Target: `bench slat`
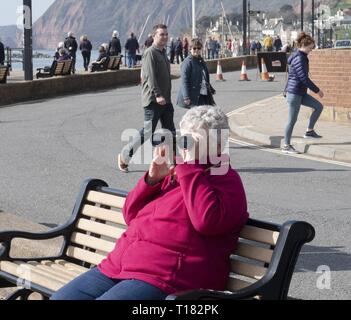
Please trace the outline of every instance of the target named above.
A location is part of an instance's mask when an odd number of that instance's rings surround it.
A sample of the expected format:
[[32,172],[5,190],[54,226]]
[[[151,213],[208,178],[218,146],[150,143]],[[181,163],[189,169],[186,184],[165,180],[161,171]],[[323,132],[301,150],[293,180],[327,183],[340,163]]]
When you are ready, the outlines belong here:
[[236,274],[248,277],[256,280],[260,280],[266,274],[267,270],[267,268],[262,267],[253,265],[246,263],[233,259],[231,262],[231,272],[235,273]]
[[247,287],[251,285],[252,285],[252,283],[242,280],[236,278],[230,277],[228,282],[227,285],[226,289],[233,292]]
[[83,208],[82,213],[83,215],[102,220],[126,226],[126,224],[122,213],[117,211],[114,211],[94,206],[89,205],[85,205]]
[[40,271],[39,270],[46,274],[48,274],[52,276],[61,280],[61,279],[67,282],[71,281],[72,280],[77,276],[75,275],[70,275],[66,273],[54,269],[47,265],[45,265],[39,262],[31,261],[26,264],[34,267],[30,270]]
[[44,275],[34,270],[30,272],[23,272],[28,264],[23,263],[23,268],[19,268],[21,267],[20,263],[18,264],[6,261],[0,261],[0,270],[8,273],[21,279],[26,280],[30,283],[34,283],[54,291],[57,291],[67,283],[65,281],[61,281],[56,278],[49,275]]
[[245,239],[263,243],[275,246],[277,242],[279,236],[279,232],[269,230],[251,226],[245,226],[241,232],[240,237]]
[[55,260],[55,263],[59,265],[63,266],[69,270],[74,271],[76,271],[80,273],[80,274],[85,272],[89,271],[89,269],[73,263],[63,260]]
[[47,260],[49,261],[41,261],[41,264],[49,267],[53,269],[61,272],[69,276],[74,276],[74,277],[78,276],[84,272],[80,271],[70,268],[70,269],[63,266],[64,265],[59,264],[56,262],[51,261]]
[[114,239],[118,239],[125,231],[125,229],[119,228],[100,223],[85,219],[79,219],[76,225],[77,228],[86,231],[94,233],[100,235],[109,237]]
[[114,248],[116,243],[108,241],[89,236],[84,234],[75,232],[72,236],[71,239],[72,242],[80,245],[84,246],[107,253],[111,252]]
[[270,264],[272,258],[273,252],[272,250],[258,247],[250,245],[243,243],[239,243],[235,252],[234,251],[234,255],[238,255],[239,256],[256,260]]
[[88,201],[99,204],[108,206],[122,209],[124,206],[125,202],[125,198],[123,197],[115,196],[100,192],[92,191],[91,190],[88,194],[87,199]]
[[97,265],[101,263],[106,257],[102,255],[78,248],[77,247],[69,246],[66,253],[67,256],[82,261],[87,262],[90,264]]

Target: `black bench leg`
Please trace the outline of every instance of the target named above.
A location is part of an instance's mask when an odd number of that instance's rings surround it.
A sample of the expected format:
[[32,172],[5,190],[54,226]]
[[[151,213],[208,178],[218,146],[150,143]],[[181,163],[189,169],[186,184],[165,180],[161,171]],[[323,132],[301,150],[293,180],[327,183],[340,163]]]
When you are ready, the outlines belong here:
[[28,300],[29,296],[34,293],[33,292],[33,291],[26,289],[20,289],[9,295],[6,299],[7,300],[18,300],[16,299],[20,298],[20,300]]
[[[18,300],[16,299],[23,300],[29,300],[29,297],[34,293],[35,293],[34,291],[27,289],[20,289],[16,291],[8,296],[5,300],[10,300],[8,301],[14,300]],[[42,296],[43,299],[46,300],[49,298]]]

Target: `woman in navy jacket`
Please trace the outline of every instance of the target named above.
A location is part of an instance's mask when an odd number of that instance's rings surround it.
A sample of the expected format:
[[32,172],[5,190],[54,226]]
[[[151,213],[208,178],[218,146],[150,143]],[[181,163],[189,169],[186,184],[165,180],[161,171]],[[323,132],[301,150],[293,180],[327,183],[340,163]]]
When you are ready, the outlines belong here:
[[302,31],[297,40],[298,50],[288,59],[289,69],[289,75],[286,89],[287,95],[287,100],[289,107],[289,120],[285,132],[285,145],[282,150],[283,153],[294,154],[298,153],[291,144],[291,139],[294,127],[296,123],[301,106],[302,105],[312,108],[314,110],[310,119],[308,128],[303,138],[323,138],[314,131],[315,125],[323,110],[323,105],[316,99],[307,93],[308,88],[315,93],[321,98],[323,98],[324,94],[309,78],[309,62],[308,55],[315,47],[315,42],[313,38]]
[[183,62],[181,70],[181,87],[178,94],[177,105],[184,108],[190,108],[195,106],[208,105],[214,106],[215,104],[213,97],[215,91],[210,84],[209,72],[206,64],[201,56],[202,48],[202,41],[195,39],[190,42],[191,53]]

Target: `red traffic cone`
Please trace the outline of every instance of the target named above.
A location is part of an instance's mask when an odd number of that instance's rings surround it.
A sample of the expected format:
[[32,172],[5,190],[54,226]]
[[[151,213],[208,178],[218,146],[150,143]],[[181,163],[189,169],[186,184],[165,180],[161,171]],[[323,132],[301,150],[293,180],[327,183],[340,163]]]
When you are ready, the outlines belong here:
[[242,62],[242,68],[240,78],[239,82],[240,81],[250,81],[248,77],[247,72],[246,63],[244,59]]
[[221,64],[220,60],[218,60],[217,73],[216,77],[216,81],[225,81],[223,75]]

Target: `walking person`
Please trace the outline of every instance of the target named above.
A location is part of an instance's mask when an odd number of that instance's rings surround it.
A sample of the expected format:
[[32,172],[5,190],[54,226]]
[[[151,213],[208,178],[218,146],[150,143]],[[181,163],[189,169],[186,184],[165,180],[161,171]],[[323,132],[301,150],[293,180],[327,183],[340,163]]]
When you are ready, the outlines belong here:
[[212,43],[213,41],[211,36],[209,36],[205,43],[205,46],[207,54],[207,58],[209,61],[212,57]]
[[72,32],[68,32],[68,36],[65,40],[64,45],[65,47],[68,51],[72,59],[72,73],[75,74],[76,68],[75,69],[76,59],[76,53],[78,49],[78,44],[75,37],[74,37]]
[[0,39],[0,65],[4,65],[5,59],[5,50],[4,45],[1,41]]
[[171,78],[170,63],[167,57],[166,50],[168,39],[168,30],[166,25],[160,24],[153,27],[154,44],[144,52],[142,67],[143,80],[142,85],[142,104],[144,108],[144,127],[131,143],[126,146],[118,157],[118,166],[121,171],[128,172],[128,164],[139,147],[145,143],[145,138],[150,138],[153,143],[153,135],[160,119],[162,128],[171,132],[175,138],[176,132],[174,121],[174,109],[171,100],[171,91],[172,87]]
[[119,34],[117,30],[113,31],[113,32],[111,41],[109,43],[107,53],[110,56],[116,56],[120,55],[122,51],[121,47],[121,43],[119,38]]
[[136,53],[139,52],[139,45],[138,41],[135,36],[134,33],[131,33],[130,37],[127,41],[125,45],[125,48],[127,52],[127,60],[128,68],[134,68],[134,67],[136,64]]
[[276,53],[277,52],[281,51],[282,47],[283,47],[282,42],[279,36],[277,35],[273,45],[275,49]]
[[183,63],[184,58],[183,55],[183,44],[180,37],[178,37],[176,42],[175,45],[175,52],[177,64],[180,64],[180,59]]
[[81,52],[83,58],[83,62],[85,71],[88,71],[88,69],[90,62],[91,57],[92,45],[87,36],[85,35],[81,37],[81,40],[79,48]]
[[215,92],[210,83],[209,71],[206,64],[201,55],[202,49],[202,42],[198,39],[192,39],[190,46],[191,50],[189,55],[183,62],[181,70],[181,87],[178,94],[177,103],[178,107],[189,108],[203,105],[212,106],[216,105],[212,96]]
[[282,150],[283,153],[292,154],[297,154],[298,152],[291,144],[291,139],[294,127],[297,121],[300,109],[302,105],[312,108],[313,112],[310,118],[308,128],[303,138],[323,138],[314,131],[315,125],[319,118],[323,110],[323,105],[316,99],[307,93],[307,89],[309,89],[315,93],[321,98],[323,98],[324,94],[309,78],[309,62],[308,55],[315,47],[315,42],[313,38],[302,31],[298,37],[297,41],[298,51],[291,56],[288,61],[289,67],[289,72],[288,81],[286,89],[287,95],[287,101],[289,108],[289,120],[285,132],[285,145]]
[[184,38],[183,45],[183,51],[184,59],[188,57],[189,53],[189,42],[187,38]]
[[170,63],[173,64],[174,64],[174,62],[176,51],[176,41],[172,38],[170,38]]

